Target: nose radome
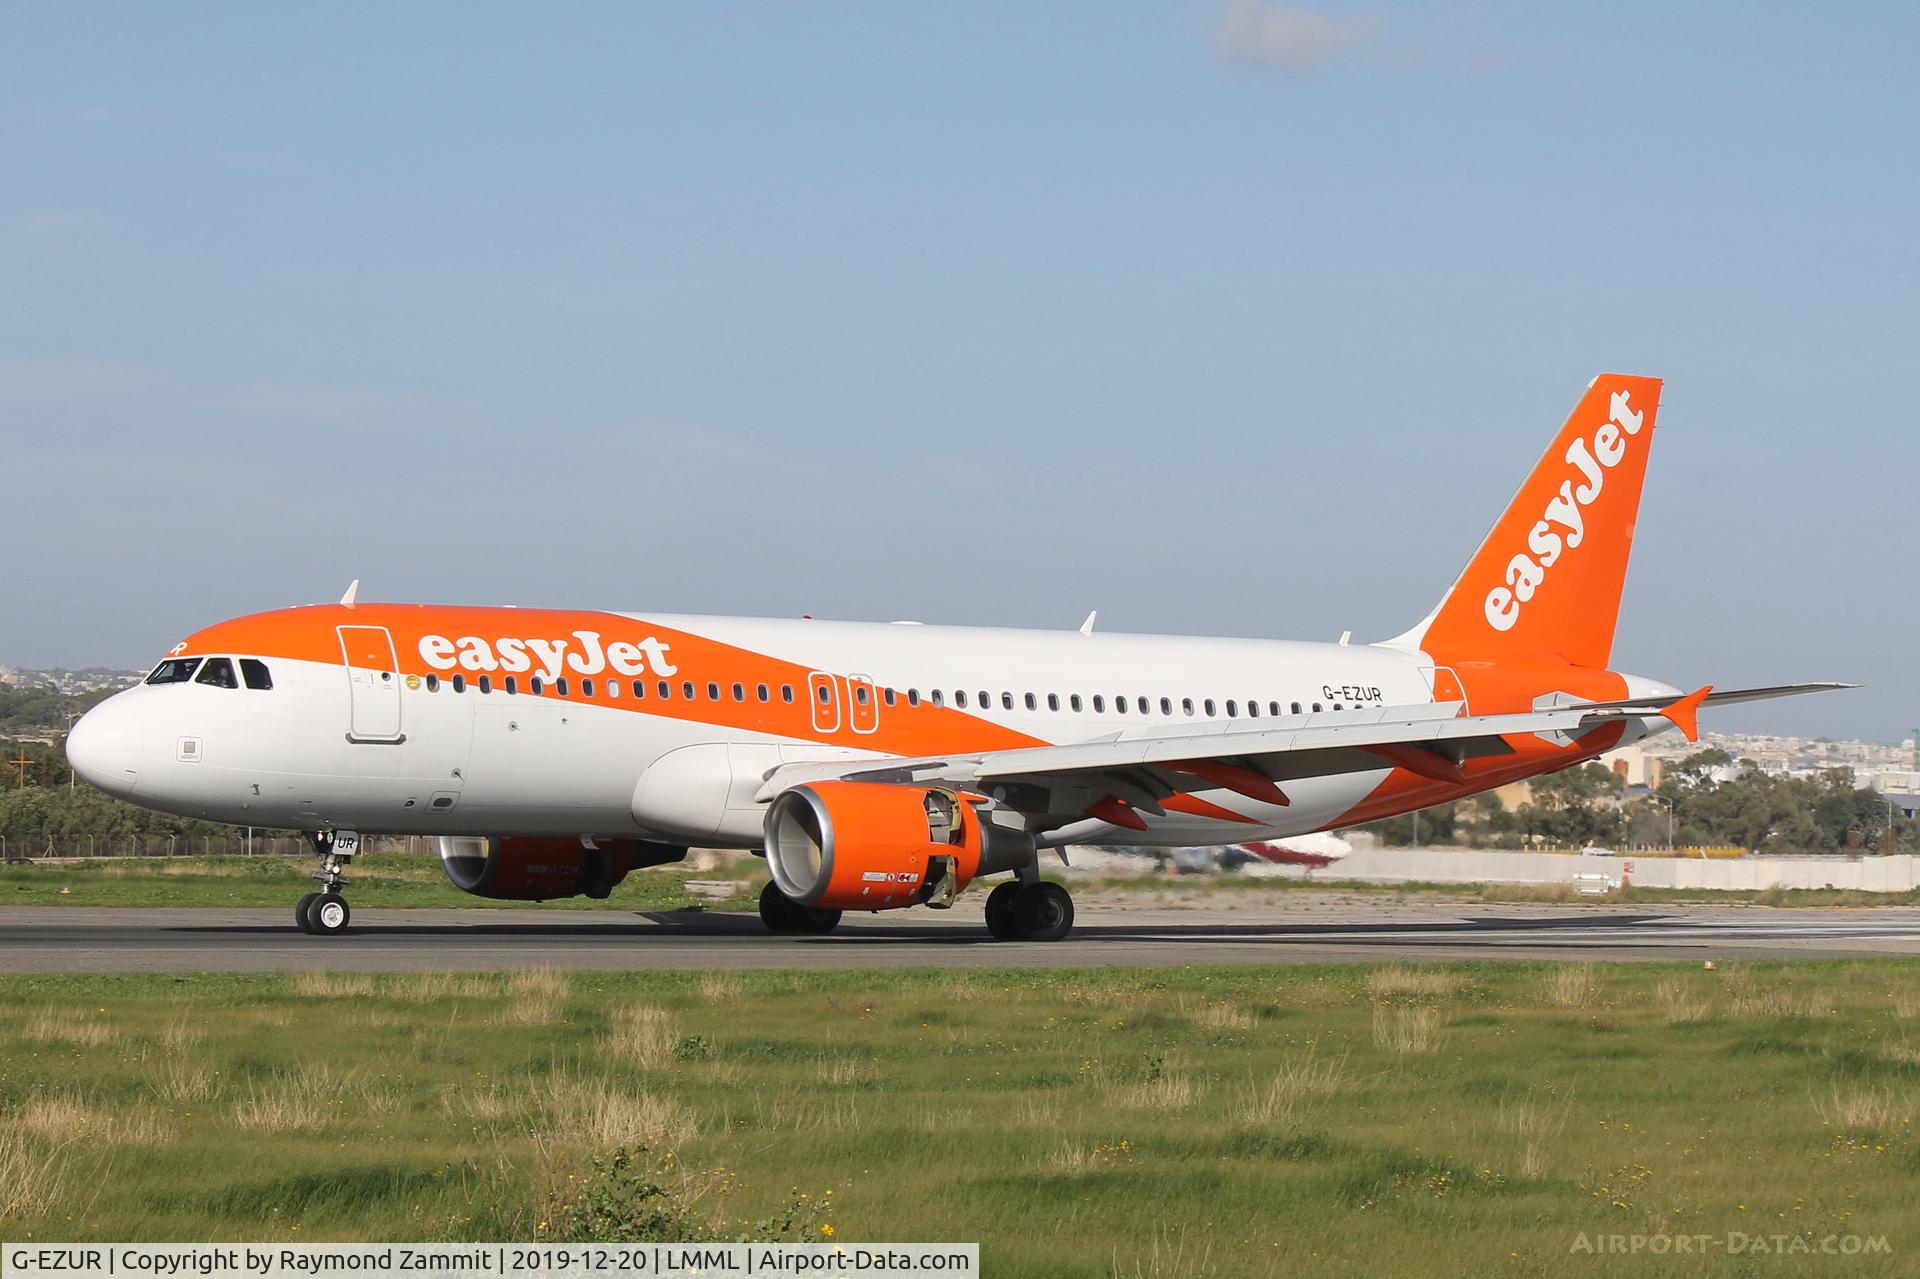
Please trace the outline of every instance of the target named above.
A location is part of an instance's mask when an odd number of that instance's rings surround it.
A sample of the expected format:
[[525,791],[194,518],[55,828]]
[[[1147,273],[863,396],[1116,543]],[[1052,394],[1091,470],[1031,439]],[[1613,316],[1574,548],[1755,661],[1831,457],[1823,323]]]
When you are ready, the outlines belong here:
[[87,712],[73,726],[66,741],[66,752],[69,763],[77,774],[92,785],[112,795],[124,797],[135,788],[140,760],[139,712],[122,694],[108,699]]

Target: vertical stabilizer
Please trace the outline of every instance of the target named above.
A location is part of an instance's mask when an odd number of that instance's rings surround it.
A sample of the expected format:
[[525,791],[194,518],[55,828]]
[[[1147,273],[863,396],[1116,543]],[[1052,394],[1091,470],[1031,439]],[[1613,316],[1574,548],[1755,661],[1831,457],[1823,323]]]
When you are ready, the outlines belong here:
[[1607,374],[1597,377],[1437,609],[1419,627],[1388,643],[1425,650],[1439,661],[1570,665],[1600,669],[1608,665],[1661,390],[1660,379]]

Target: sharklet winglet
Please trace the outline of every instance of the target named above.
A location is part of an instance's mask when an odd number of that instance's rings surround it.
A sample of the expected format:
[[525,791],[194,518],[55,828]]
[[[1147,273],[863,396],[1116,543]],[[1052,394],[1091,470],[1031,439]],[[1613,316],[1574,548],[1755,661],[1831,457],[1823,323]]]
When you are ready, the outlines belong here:
[[340,605],[351,607],[356,603],[357,593],[361,580],[356,578],[352,580],[339,601]]
[[1698,741],[1698,711],[1712,690],[1713,685],[1707,685],[1661,709],[1660,714],[1678,727],[1689,742]]

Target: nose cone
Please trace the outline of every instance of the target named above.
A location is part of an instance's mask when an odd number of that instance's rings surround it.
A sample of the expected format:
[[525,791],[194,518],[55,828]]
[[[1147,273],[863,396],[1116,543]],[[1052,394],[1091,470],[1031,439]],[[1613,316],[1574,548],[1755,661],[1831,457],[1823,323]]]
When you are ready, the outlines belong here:
[[137,708],[129,704],[125,694],[108,699],[86,713],[73,725],[66,742],[67,759],[77,774],[92,785],[115,796],[124,797],[131,793],[137,781],[141,744]]

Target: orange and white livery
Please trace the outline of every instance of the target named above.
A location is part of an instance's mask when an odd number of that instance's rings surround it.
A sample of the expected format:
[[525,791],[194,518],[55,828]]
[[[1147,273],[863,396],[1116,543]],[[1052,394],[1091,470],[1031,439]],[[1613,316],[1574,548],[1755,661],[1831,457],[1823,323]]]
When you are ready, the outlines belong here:
[[348,922],[343,873],[364,831],[438,835],[447,872],[462,889],[504,899],[604,896],[633,868],[679,859],[691,845],[759,849],[773,872],[761,913],[776,931],[828,930],[844,911],[947,906],[978,877],[1009,875],[987,898],[987,924],[1000,938],[1059,939],[1072,925],[1071,898],[1038,875],[1044,851],[1080,842],[1166,847],[1280,839],[1374,820],[1570,766],[1672,725],[1692,736],[1699,707],[1836,685],[1689,692],[1609,668],[1610,650],[1659,403],[1658,379],[1608,375],[1596,379],[1452,588],[1423,622],[1393,640],[1359,645],[839,622],[357,602],[281,610],[222,622],[183,639],[142,685],[103,702],[73,728],[67,751],[81,777],[137,804],[213,820],[312,832],[322,885],[295,912],[308,932],[341,932]]

